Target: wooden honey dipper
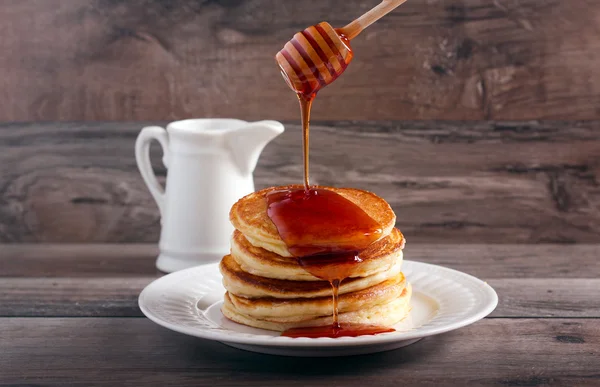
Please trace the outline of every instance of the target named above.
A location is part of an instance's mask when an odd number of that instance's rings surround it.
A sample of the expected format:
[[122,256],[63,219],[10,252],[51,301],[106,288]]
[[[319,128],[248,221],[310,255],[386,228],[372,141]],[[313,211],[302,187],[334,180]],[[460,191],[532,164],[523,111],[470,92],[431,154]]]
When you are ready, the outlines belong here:
[[312,96],[323,87],[331,83],[344,72],[353,57],[353,53],[349,43],[354,38],[373,23],[408,0],[383,0],[380,4],[342,28],[334,29],[328,22],[322,22],[295,34],[293,38],[277,53],[276,58],[284,78],[288,84],[296,93],[308,97]]

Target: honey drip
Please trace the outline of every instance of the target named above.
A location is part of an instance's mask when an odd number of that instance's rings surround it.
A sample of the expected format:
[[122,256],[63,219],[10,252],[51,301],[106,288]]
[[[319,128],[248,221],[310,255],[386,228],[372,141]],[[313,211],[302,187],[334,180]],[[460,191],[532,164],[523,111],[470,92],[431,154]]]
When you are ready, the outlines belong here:
[[315,94],[307,96],[302,94],[298,94],[298,98],[300,103],[301,109],[301,115],[303,138],[303,162],[304,182],[304,186],[305,190],[309,190],[310,186],[309,179],[309,134],[311,106],[315,96]]
[[349,200],[330,190],[320,188],[294,189],[276,190],[267,194],[268,215],[275,224],[282,239],[303,268],[314,276],[330,283],[332,288],[332,324],[327,326],[295,329],[284,332],[283,336],[298,337],[330,337],[353,336],[389,332],[390,328],[358,325],[348,326],[338,324],[338,295],[340,285],[344,279],[350,276],[356,264],[362,262],[360,252],[382,236],[381,225],[373,219],[359,207]]
[[[290,329],[281,335],[291,337],[334,337],[367,335],[393,331],[391,328],[366,325],[340,325],[338,317],[338,299],[340,285],[344,279],[350,276],[355,265],[361,262],[360,252],[372,243],[380,238],[382,233],[381,225],[351,201],[330,190],[318,188],[311,188],[309,177],[310,116],[312,104],[317,92],[325,85],[320,76],[318,86],[311,85],[296,62],[284,50],[283,54],[303,83],[303,90],[295,90],[301,107],[304,185],[303,189],[289,189],[272,191],[267,195],[268,215],[273,222],[291,254],[295,256],[302,267],[314,276],[330,283],[332,288],[332,325]],[[308,62],[312,74],[319,74],[319,69],[315,67],[313,61]],[[350,59],[352,55],[348,39],[341,36],[349,51]],[[343,69],[347,66],[342,57],[337,59],[343,64]],[[293,85],[283,73],[289,86]],[[321,56],[326,54],[316,51]]]

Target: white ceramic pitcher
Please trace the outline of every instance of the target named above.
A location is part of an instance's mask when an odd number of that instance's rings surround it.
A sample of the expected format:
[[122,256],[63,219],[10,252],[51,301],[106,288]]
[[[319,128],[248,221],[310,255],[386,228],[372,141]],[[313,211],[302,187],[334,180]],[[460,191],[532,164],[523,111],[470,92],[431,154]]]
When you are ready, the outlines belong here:
[[[142,176],[158,206],[161,216],[160,254],[156,263],[158,270],[170,272],[205,263],[216,262],[229,253],[231,236],[233,229],[229,221],[229,209],[240,198],[254,191],[252,174],[262,150],[269,141],[284,131],[283,125],[275,121],[248,122],[234,119],[192,119],[169,123],[166,130],[156,126],[142,128],[135,145],[136,161]],[[163,148],[163,162],[167,170],[166,189],[159,184],[151,167],[149,149],[151,140],[157,140]]]

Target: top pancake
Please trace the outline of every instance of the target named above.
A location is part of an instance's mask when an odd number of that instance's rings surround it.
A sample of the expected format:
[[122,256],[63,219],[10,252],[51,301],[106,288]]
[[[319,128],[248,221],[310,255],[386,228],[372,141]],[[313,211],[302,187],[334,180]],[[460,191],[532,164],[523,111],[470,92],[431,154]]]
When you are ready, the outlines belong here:
[[[281,238],[275,225],[268,216],[266,194],[274,190],[295,189],[302,189],[301,184],[281,187],[271,187],[248,195],[236,202],[230,212],[230,219],[234,227],[241,232],[252,245],[263,248],[284,257],[291,257],[292,255],[288,250],[286,244]],[[351,188],[338,188],[317,186],[313,188],[325,189],[335,192],[355,204],[381,225],[383,231],[382,237],[389,235],[395,225],[396,217],[392,209],[385,200],[370,192]]]

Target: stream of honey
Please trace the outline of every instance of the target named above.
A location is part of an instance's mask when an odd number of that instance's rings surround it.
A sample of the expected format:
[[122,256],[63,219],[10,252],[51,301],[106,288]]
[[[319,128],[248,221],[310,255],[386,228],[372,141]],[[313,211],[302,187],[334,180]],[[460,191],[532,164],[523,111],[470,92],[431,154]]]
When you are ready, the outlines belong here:
[[[303,82],[303,90],[296,90],[301,109],[303,149],[304,188],[273,191],[267,195],[269,217],[275,224],[281,237],[286,244],[291,254],[295,256],[302,267],[314,276],[330,283],[332,288],[332,325],[289,329],[281,335],[291,337],[331,337],[356,336],[395,331],[391,328],[367,325],[340,324],[338,318],[338,302],[340,285],[344,279],[350,276],[356,264],[361,262],[360,252],[382,236],[382,226],[355,204],[337,193],[327,189],[311,187],[309,179],[309,162],[310,118],[312,103],[317,93],[325,84],[319,76],[319,87],[311,86],[299,67],[293,69]],[[319,74],[319,70],[310,62],[312,74]],[[349,41],[346,45],[350,51]]]

